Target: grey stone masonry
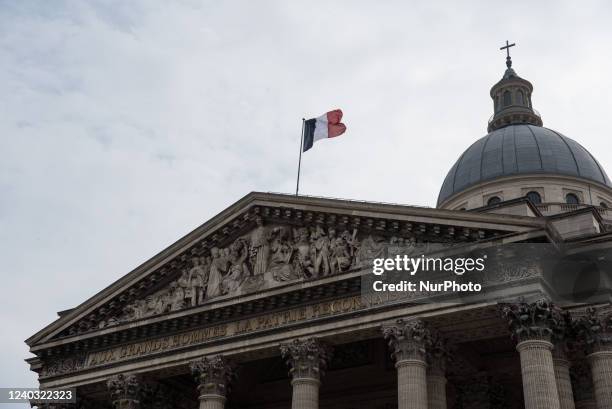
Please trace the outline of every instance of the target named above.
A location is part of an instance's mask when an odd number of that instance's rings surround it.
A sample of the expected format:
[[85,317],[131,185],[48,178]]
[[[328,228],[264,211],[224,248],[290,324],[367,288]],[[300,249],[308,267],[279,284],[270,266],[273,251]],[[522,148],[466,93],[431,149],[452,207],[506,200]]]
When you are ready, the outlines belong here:
[[192,372],[196,377],[198,383],[199,399],[199,409],[224,409],[226,398],[229,389],[229,385],[234,375],[234,371],[232,365],[221,355],[210,357],[202,357],[201,359],[191,362],[190,365]]
[[383,336],[388,340],[397,371],[398,381],[398,409],[428,409],[428,400],[426,350],[430,340],[430,334],[423,321],[416,319],[405,320],[401,319],[392,324],[383,326]]
[[290,368],[290,372],[292,388],[292,409],[318,409],[319,405],[319,396],[320,380],[324,373],[327,364],[331,356],[331,348],[314,338],[304,339],[305,340],[296,339],[289,343],[283,344],[280,347],[282,356],[285,358]]

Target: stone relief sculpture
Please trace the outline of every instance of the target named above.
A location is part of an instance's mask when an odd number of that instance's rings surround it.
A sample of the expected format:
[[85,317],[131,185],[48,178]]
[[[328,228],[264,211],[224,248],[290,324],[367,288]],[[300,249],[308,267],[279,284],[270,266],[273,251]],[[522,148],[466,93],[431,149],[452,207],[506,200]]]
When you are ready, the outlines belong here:
[[223,275],[226,271],[228,266],[228,260],[223,251],[216,247],[211,248],[211,255],[212,259],[208,277],[206,292],[206,298],[213,298],[221,294],[221,284]]
[[250,236],[250,246],[249,251],[254,275],[264,274],[268,265],[268,259],[270,250],[270,246],[269,244],[271,236],[269,230],[264,226],[262,217],[258,216],[256,220],[257,227],[253,231]]
[[[128,321],[197,306],[217,297],[250,293],[301,279],[313,279],[341,273],[358,268],[367,268],[374,258],[413,253],[419,247],[414,238],[393,237],[389,238],[375,235],[368,235],[359,240],[357,229],[339,231],[335,228],[322,225],[295,227],[288,225],[266,225],[261,217],[256,217],[254,229],[225,247],[212,247],[208,256],[194,256],[178,278],[168,286],[142,300],[138,300],[126,306],[123,315],[117,318],[116,322]],[[100,324],[105,326],[113,324],[108,321]]]

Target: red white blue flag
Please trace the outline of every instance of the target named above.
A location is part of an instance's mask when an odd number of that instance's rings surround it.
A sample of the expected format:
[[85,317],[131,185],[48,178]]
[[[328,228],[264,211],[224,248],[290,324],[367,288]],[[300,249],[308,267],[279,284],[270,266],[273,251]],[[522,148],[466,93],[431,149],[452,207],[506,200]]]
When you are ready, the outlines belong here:
[[340,109],[336,109],[316,118],[309,119],[305,121],[304,129],[303,152],[307,151],[313,146],[314,142],[323,139],[336,137],[342,134],[346,131],[346,126],[341,121],[343,114]]

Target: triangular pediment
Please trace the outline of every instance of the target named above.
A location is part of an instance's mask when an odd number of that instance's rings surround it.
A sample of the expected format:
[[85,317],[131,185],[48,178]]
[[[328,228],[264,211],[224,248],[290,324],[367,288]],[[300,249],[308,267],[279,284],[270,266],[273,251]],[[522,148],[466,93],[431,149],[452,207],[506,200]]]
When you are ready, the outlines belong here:
[[107,333],[114,328],[154,317],[186,312],[205,306],[213,309],[215,304],[253,293],[260,293],[293,283],[328,278],[358,270],[374,257],[379,257],[392,252],[407,252],[424,242],[470,242],[507,234],[544,230],[544,221],[536,218],[483,214],[396,205],[262,193],[251,193],[102,291],[72,310],[63,312],[60,318],[27,340],[33,351],[99,331]]

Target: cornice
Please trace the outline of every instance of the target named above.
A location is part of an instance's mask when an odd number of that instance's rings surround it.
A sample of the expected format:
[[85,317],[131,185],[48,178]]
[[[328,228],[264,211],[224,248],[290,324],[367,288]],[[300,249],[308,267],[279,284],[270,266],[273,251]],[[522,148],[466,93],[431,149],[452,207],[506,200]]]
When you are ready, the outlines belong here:
[[355,227],[368,231],[389,233],[407,231],[423,235],[455,237],[459,240],[476,240],[491,236],[543,227],[540,221],[525,217],[479,214],[389,204],[310,197],[299,197],[281,194],[252,192],[208,221],[77,307],[62,314],[60,318],[27,340],[28,345],[33,346],[41,342],[45,343],[84,317],[92,323],[124,303],[168,282],[169,270],[182,267],[192,255],[199,255],[211,247],[227,242],[232,237],[245,232],[252,225],[254,216],[260,214],[268,219],[298,225],[306,223]]

